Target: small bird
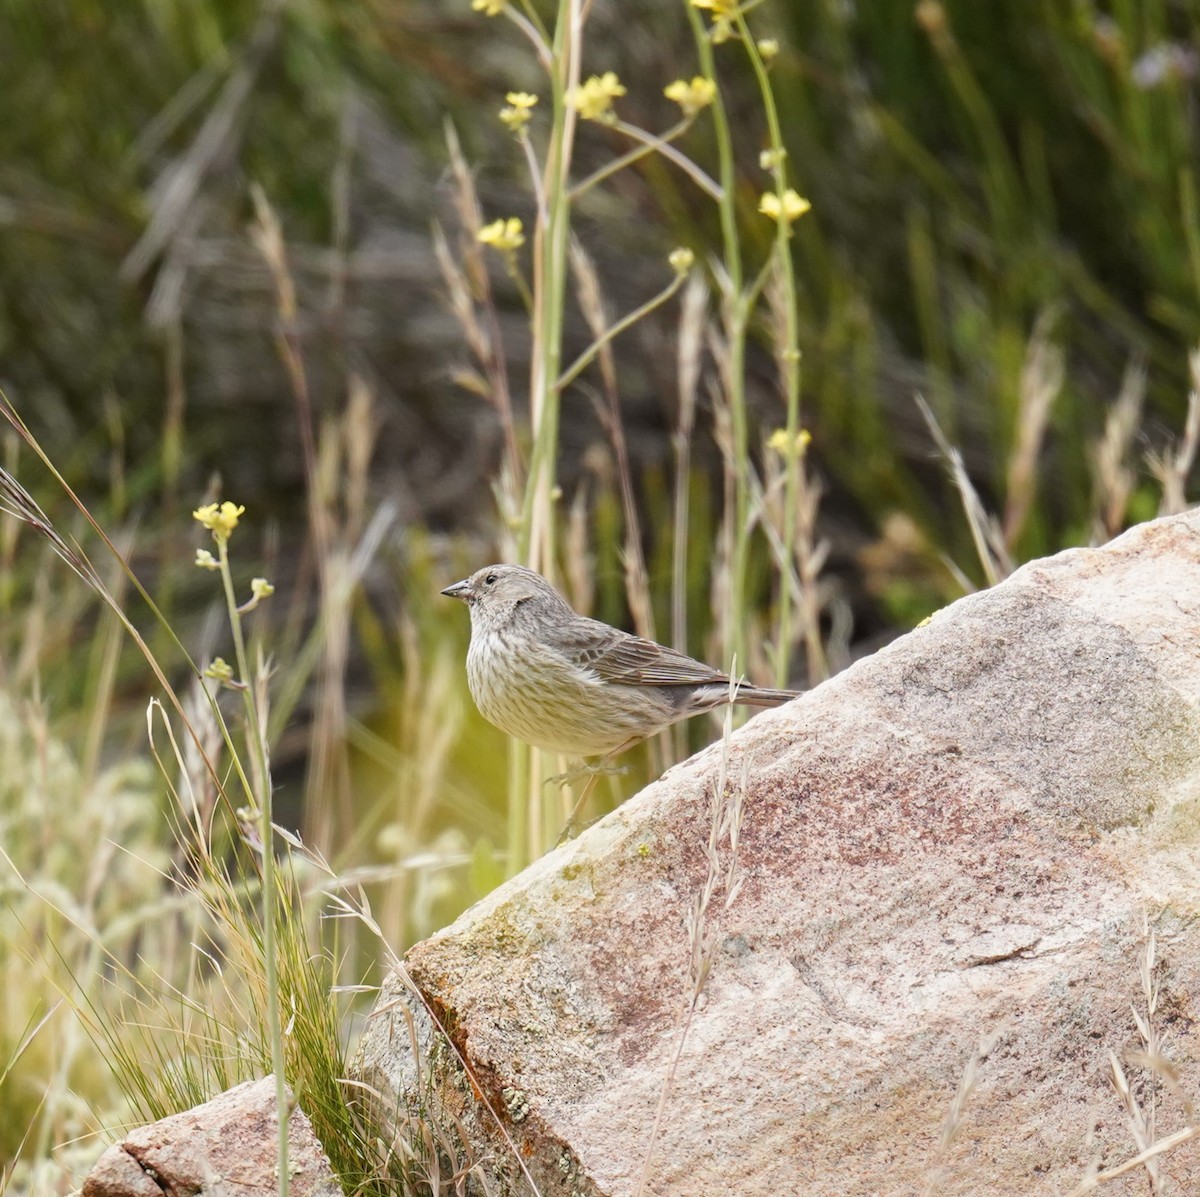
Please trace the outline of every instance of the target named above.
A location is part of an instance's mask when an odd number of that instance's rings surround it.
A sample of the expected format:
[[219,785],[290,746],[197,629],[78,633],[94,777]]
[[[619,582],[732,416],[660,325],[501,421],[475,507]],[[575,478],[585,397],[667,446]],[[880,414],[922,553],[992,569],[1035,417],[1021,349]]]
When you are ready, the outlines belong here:
[[[612,756],[677,722],[729,703],[732,683],[728,675],[674,650],[578,614],[542,575],[521,566],[498,564],[485,567],[440,593],[466,601],[471,616],[471,639],[467,658],[468,682],[476,705],[487,720],[509,734],[538,748],[580,757]],[[734,702],[757,707],[776,707],[798,696],[794,691],[761,688],[739,683]]]

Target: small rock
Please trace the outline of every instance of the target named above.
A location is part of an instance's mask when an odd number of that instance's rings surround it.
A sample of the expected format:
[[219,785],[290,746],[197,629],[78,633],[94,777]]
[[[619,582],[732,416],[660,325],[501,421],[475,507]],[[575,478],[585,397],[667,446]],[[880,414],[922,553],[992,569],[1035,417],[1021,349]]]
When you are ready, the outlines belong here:
[[[199,1193],[219,1193],[224,1197],[262,1197],[278,1190],[276,1159],[277,1129],[274,1078],[240,1084],[202,1105],[130,1132],[123,1141],[105,1151],[83,1184],[83,1197],[191,1197]],[[304,1112],[294,1105],[288,1125],[290,1192],[295,1197],[341,1197],[341,1188]]]

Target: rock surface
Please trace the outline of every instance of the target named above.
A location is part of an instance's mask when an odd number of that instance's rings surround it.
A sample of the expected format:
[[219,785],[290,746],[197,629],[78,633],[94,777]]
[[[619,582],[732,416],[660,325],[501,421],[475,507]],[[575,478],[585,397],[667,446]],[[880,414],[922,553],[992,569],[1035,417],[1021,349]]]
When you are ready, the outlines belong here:
[[[235,1197],[258,1197],[277,1192],[275,1082],[270,1076],[262,1080],[244,1083],[193,1109],[132,1131],[123,1141],[106,1150],[84,1183],[82,1197],[192,1197],[201,1193]],[[289,1117],[289,1167],[292,1197],[341,1197],[342,1191],[304,1113],[296,1106]]]
[[[732,736],[725,794],[745,788],[736,858],[740,880],[730,878],[728,835],[720,842],[700,951],[707,976],[680,1048],[680,1030],[694,984],[692,912],[709,875],[710,812],[723,761],[720,744],[679,766],[581,836],[547,856],[407,955],[407,970],[421,1000],[397,981],[384,994],[359,1058],[358,1076],[390,1099],[412,1092],[416,1070],[473,1138],[475,1159],[502,1191],[525,1192],[513,1148],[545,1194],[636,1194],[649,1152],[647,1195],[1070,1193],[1092,1167],[1113,1167],[1187,1124],[1187,1098],[1200,1095],[1200,889],[1200,512],[1144,524],[1099,550],[1074,550],[1027,566],[999,586],[955,603],[923,627],[786,707],[764,713]],[[1150,1163],[1179,1189],[1200,1185],[1200,1144],[1188,1140]],[[422,1018],[431,1010],[456,1047],[414,1062],[411,1028],[397,998]],[[1176,1085],[1147,1069],[1135,1011],[1179,1077]],[[1111,1078],[1110,1052],[1120,1059],[1145,1130],[1137,1129]],[[1144,1168],[1105,1185],[1104,1193],[1146,1193]],[[652,1130],[663,1094],[661,1129],[651,1151]]]

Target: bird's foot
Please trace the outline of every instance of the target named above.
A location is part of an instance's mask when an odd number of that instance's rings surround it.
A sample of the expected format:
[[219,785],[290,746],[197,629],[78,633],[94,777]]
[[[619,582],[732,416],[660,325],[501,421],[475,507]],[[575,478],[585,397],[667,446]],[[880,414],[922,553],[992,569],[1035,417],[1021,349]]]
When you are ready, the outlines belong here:
[[629,766],[619,766],[601,762],[593,764],[584,764],[577,769],[569,772],[553,775],[546,778],[544,784],[564,787],[584,779],[594,779],[604,776],[617,776],[626,774],[629,770]]
[[578,836],[581,832],[585,831],[599,821],[601,816],[597,816],[582,824],[578,823],[574,816],[567,820],[555,842],[555,847],[560,846],[564,843]]

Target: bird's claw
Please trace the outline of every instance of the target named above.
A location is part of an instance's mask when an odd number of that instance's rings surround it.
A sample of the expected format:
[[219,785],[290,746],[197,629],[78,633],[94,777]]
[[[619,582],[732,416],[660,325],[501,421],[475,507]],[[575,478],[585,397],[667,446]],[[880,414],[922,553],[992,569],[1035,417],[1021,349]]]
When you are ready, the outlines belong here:
[[584,765],[573,771],[550,776],[545,779],[544,785],[556,785],[563,788],[585,778],[592,779],[604,776],[617,776],[626,774],[629,770],[629,766],[618,766],[601,762],[596,764]]
[[581,832],[585,831],[598,822],[601,816],[599,815],[579,826],[574,816],[568,819],[555,842],[555,848],[570,840],[577,837]]

